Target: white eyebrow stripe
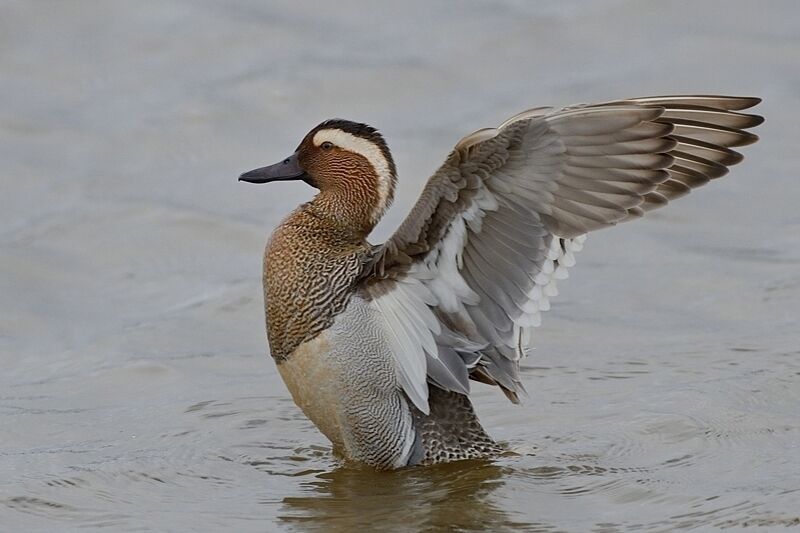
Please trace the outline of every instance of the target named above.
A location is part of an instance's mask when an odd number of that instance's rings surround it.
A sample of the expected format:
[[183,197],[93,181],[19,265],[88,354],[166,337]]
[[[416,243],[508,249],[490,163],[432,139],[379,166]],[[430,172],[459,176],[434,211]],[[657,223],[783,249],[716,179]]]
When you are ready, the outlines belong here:
[[318,147],[324,142],[330,142],[340,148],[362,156],[371,164],[378,178],[378,187],[379,201],[373,213],[373,217],[376,221],[383,213],[386,207],[392,184],[392,176],[389,164],[380,147],[375,143],[336,128],[319,130],[312,139],[313,144]]

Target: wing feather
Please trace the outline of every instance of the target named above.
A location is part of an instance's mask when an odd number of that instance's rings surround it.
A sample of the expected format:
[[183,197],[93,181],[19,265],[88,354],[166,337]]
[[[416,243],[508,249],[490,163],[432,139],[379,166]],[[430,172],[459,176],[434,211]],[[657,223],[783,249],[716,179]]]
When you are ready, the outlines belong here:
[[558,292],[557,280],[566,279],[588,232],[639,217],[723,175],[743,157],[733,148],[756,142],[757,136],[744,130],[762,123],[763,118],[739,112],[758,104],[757,98],[707,95],[682,95],[638,98],[564,108],[537,108],[515,115],[497,128],[485,128],[463,138],[425,187],[415,207],[391,239],[385,243],[363,287],[384,320],[396,362],[398,381],[415,406],[427,413],[427,386],[431,385],[464,394],[469,392],[468,378],[499,386],[513,402],[524,392],[517,369],[532,332]]

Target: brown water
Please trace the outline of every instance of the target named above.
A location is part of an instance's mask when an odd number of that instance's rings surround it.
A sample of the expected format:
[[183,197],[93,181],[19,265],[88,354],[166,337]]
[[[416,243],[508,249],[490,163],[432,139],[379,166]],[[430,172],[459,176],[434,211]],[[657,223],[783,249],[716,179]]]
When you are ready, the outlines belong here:
[[[0,531],[58,531],[97,528],[145,531],[414,530],[643,531],[734,529],[768,531],[800,526],[800,149],[800,5],[795,2],[617,2],[412,2],[388,9],[355,2],[185,2],[5,2],[0,5],[0,423]],[[534,105],[562,104],[645,94],[697,91],[764,96],[762,138],[730,176],[637,223],[593,234],[538,334],[523,374],[531,397],[518,408],[494,391],[476,384],[475,401],[487,428],[514,451],[497,460],[381,474],[343,467],[329,454],[329,445],[293,405],[265,351],[259,257],[267,233],[293,205],[311,197],[304,185],[251,186],[235,183],[239,172],[283,158],[310,127],[331,115],[363,120],[382,128],[396,156],[402,179],[396,205],[374,236],[381,241],[403,217],[429,174],[461,135]]]

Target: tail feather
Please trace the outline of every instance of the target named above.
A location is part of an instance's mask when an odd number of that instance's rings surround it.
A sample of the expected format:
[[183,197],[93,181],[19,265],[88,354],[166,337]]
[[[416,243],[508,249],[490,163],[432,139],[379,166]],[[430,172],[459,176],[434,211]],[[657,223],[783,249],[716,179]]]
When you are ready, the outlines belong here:
[[454,392],[446,391],[435,386],[429,386],[429,398],[430,414],[426,415],[412,406],[413,420],[416,433],[416,438],[409,460],[409,465],[428,465],[463,459],[474,459],[492,457],[503,450],[485,431],[478,420],[468,396]]

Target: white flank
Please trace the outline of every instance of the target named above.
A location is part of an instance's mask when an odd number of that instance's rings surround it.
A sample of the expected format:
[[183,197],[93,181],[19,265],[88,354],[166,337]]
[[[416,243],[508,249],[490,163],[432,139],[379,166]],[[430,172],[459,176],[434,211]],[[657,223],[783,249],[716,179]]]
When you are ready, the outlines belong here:
[[338,129],[334,128],[321,130],[315,134],[312,141],[315,146],[319,146],[324,142],[329,142],[340,148],[362,156],[371,164],[378,178],[378,187],[379,201],[373,213],[373,220],[377,221],[381,216],[387,207],[388,198],[391,190],[392,182],[391,171],[388,162],[379,146],[370,141]]

